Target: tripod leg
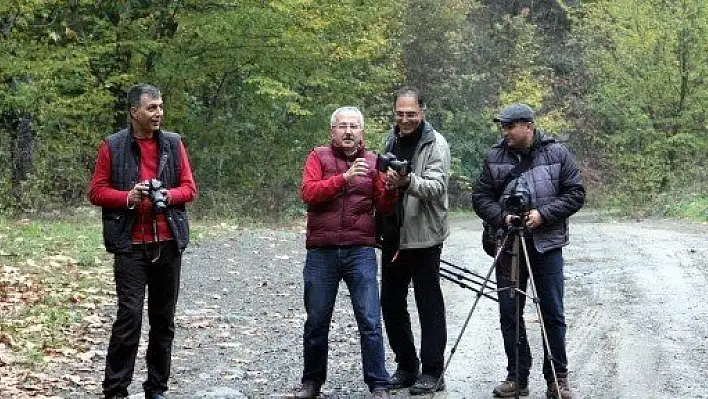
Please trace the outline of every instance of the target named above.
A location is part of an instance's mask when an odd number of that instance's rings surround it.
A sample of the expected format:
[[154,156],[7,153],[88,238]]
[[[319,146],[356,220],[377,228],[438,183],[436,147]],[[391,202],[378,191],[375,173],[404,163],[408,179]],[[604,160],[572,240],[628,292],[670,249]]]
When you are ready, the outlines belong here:
[[515,373],[517,380],[515,387],[514,398],[518,399],[520,395],[520,386],[519,382],[520,376],[519,372],[521,337],[520,339],[521,317],[521,304],[520,281],[519,261],[520,255],[520,241],[522,241],[518,233],[514,235],[514,236],[510,275],[510,280],[513,285],[510,294],[515,303],[515,312],[514,316],[515,320],[515,357],[514,361],[515,367]]
[[538,300],[538,296],[527,249],[525,240],[521,239],[521,244],[523,251],[531,289],[531,293],[536,312],[539,318],[544,346],[549,360],[553,376],[554,384],[558,398],[561,397],[560,389],[554,363],[554,356],[551,350],[546,329],[544,320]]
[[472,315],[485,291],[491,278],[491,276],[496,266],[508,238],[509,237],[505,235],[501,245],[498,249],[494,259],[488,271],[476,296],[472,306],[467,316],[460,332],[457,337],[446,362],[445,363],[443,370],[432,391],[434,396],[437,391],[439,385],[443,378],[452,358],[456,351],[458,346],[472,316]]

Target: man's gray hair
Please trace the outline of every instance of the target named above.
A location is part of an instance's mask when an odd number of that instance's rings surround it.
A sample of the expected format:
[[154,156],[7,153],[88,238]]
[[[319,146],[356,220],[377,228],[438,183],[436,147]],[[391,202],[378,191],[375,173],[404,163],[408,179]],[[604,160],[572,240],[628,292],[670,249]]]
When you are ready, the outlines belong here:
[[127,98],[129,107],[139,107],[141,104],[141,99],[142,95],[147,94],[149,95],[151,99],[156,99],[161,97],[160,90],[156,87],[152,85],[146,84],[136,84],[129,89],[127,94]]
[[359,119],[362,130],[364,127],[364,119],[363,115],[360,110],[356,107],[350,106],[344,106],[346,107],[341,107],[337,109],[333,112],[331,116],[330,127],[334,127],[336,124],[338,115],[344,113],[352,113],[356,115]]

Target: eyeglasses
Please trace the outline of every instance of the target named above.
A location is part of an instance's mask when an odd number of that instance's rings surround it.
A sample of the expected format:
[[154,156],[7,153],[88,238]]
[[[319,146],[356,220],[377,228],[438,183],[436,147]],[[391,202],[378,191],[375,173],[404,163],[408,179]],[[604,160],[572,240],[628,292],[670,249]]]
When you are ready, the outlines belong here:
[[400,111],[396,111],[395,114],[396,118],[401,119],[405,118],[409,119],[413,119],[419,116],[420,112],[421,111],[410,111],[406,112]]
[[362,128],[359,124],[347,123],[339,123],[341,124],[333,125],[334,128],[345,131],[349,129],[353,131],[356,131],[361,129]]

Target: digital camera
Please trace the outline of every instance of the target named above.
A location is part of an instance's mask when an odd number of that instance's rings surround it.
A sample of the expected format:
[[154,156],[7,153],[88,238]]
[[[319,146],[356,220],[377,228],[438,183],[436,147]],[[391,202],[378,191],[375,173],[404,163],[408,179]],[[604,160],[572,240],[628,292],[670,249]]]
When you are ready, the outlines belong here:
[[527,182],[521,175],[517,180],[512,192],[504,199],[503,205],[505,210],[509,213],[517,216],[521,216],[532,208],[531,205],[531,194]]
[[148,194],[152,202],[155,211],[160,212],[164,211],[167,207],[167,196],[161,191],[164,187],[162,182],[158,179],[152,179],[145,182],[148,187]]
[[392,153],[389,152],[385,154],[378,154],[377,160],[376,167],[378,171],[385,172],[390,168],[394,170],[401,175],[407,175],[411,170],[410,165],[407,160],[400,160]]

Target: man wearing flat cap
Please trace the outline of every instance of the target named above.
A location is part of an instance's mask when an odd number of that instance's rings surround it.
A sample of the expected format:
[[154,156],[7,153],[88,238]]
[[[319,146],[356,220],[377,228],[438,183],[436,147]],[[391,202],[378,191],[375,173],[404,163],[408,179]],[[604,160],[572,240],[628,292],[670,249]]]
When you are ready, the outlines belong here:
[[[564,286],[562,247],[569,243],[568,217],[583,207],[586,192],[581,182],[580,173],[569,150],[563,145],[534,126],[535,112],[526,104],[516,103],[506,106],[493,121],[499,124],[503,133],[503,139],[489,150],[485,156],[482,172],[472,194],[473,206],[477,215],[494,228],[504,229],[522,224],[529,262],[550,349],[550,355],[544,346],[543,374],[547,382],[547,398],[572,398],[568,382],[567,358],[565,344],[566,327],[563,302]],[[518,393],[522,396],[529,395],[528,379],[532,360],[523,320],[524,295],[518,295],[521,311],[517,314],[513,290],[502,290],[513,285],[510,274],[511,257],[508,251],[502,249],[496,269],[496,278],[499,296],[500,322],[507,362],[507,376],[493,391],[495,397],[513,397]],[[516,190],[525,190],[530,200],[526,210],[520,215],[505,209],[505,199]],[[529,277],[523,254],[519,260],[518,288],[525,293]],[[517,322],[519,326],[518,354],[518,376],[516,357],[516,332]]]

